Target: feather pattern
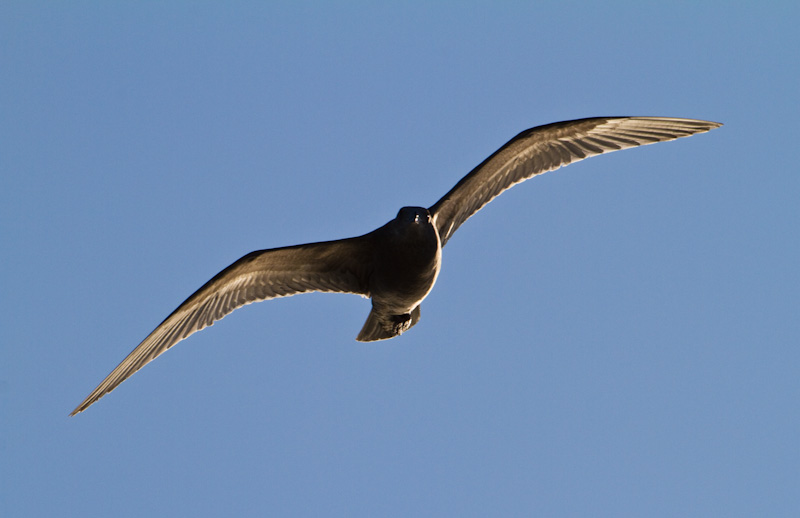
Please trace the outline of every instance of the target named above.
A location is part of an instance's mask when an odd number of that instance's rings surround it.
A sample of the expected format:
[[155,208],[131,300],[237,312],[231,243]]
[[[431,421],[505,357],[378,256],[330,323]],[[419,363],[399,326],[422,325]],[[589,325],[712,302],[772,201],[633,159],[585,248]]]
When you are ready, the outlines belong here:
[[368,280],[371,258],[366,252],[371,235],[330,242],[324,242],[253,252],[243,257],[215,276],[186,300],[139,344],[70,415],[77,414],[112,390],[138,370],[180,341],[212,324],[241,306],[259,301],[313,291],[351,293],[369,297]]
[[715,122],[687,119],[655,117],[599,117],[562,122],[536,127],[520,133],[474,169],[434,205],[430,209],[443,246],[466,220],[497,196],[514,185],[532,177],[596,155],[643,145],[672,140],[708,131],[722,125]]

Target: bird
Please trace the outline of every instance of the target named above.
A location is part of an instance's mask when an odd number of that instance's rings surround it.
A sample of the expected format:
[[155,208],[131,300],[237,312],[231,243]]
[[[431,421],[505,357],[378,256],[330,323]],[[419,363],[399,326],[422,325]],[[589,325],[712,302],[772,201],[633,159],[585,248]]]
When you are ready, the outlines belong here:
[[351,293],[372,299],[372,308],[356,340],[366,342],[390,339],[407,331],[420,321],[420,304],[432,290],[441,268],[442,250],[463,223],[505,190],[532,177],[596,155],[695,135],[720,127],[722,123],[682,118],[652,117],[595,117],[553,123],[528,129],[518,134],[467,174],[430,208],[411,206],[401,208],[394,219],[373,231],[358,237],[255,251],[244,256],[220,272],[191,295],[152,331],[69,415],[75,415],[85,410],[148,363],[182,340],[214,323],[238,308],[255,302],[309,292]]

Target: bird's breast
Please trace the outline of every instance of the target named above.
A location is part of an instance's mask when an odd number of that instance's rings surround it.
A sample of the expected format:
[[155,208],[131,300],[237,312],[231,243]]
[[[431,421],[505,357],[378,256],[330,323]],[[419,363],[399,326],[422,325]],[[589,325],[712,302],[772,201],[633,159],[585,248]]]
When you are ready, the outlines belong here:
[[409,232],[400,236],[394,235],[380,247],[371,281],[374,302],[395,308],[398,313],[405,313],[416,307],[425,298],[432,288],[439,273],[441,262],[441,248],[439,239],[434,228],[430,226],[421,232]]

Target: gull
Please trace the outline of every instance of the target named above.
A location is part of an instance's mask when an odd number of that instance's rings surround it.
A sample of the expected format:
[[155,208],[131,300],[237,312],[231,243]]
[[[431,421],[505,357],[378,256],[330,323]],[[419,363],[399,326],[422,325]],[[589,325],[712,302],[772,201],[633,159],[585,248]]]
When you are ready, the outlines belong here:
[[372,309],[356,340],[366,342],[394,338],[412,327],[420,320],[420,305],[433,288],[441,267],[442,248],[465,221],[505,190],[532,177],[590,157],[614,151],[686,137],[720,127],[720,123],[692,119],[655,117],[596,117],[554,123],[536,127],[521,132],[471,171],[431,207],[402,207],[394,219],[377,229],[359,237],[255,251],[244,256],[220,272],[190,296],[133,350],[70,415],[80,413],[172,346],[212,324],[238,308],[250,303],[308,292],[332,292],[357,294],[372,300]]

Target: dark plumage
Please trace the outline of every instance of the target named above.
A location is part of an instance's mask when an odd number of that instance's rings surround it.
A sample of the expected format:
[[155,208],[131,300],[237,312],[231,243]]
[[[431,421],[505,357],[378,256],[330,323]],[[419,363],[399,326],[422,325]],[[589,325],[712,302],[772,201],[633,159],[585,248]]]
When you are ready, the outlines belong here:
[[187,299],[134,349],[70,415],[81,412],[173,345],[244,305],[263,300],[313,291],[353,293],[372,298],[372,310],[356,340],[371,341],[392,338],[413,327],[420,319],[420,304],[433,287],[441,266],[441,250],[461,224],[504,190],[531,177],[598,154],[689,136],[719,127],[719,123],[688,119],[649,117],[604,117],[561,122],[533,128],[520,133],[473,170],[431,208],[403,207],[392,221],[374,231],[359,237],[252,252],[223,270]]

